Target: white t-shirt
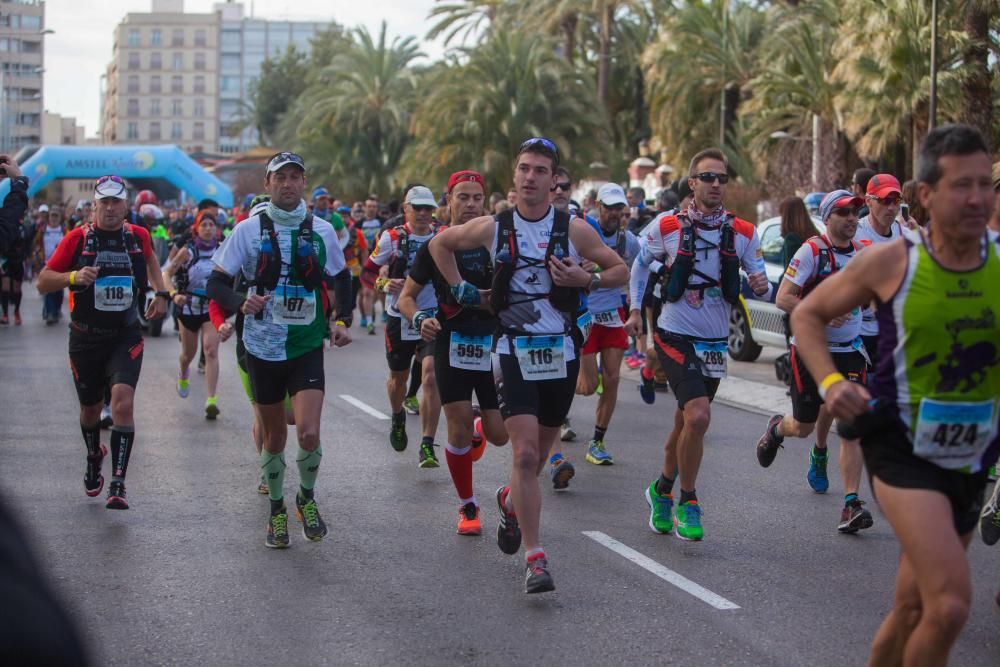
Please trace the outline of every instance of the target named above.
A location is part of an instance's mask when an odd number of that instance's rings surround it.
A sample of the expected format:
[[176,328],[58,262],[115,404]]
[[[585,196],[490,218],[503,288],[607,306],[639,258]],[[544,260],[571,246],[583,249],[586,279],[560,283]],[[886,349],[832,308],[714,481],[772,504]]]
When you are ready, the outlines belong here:
[[[889,242],[904,235],[904,227],[896,220],[891,223],[889,236],[885,236],[874,228],[870,215],[859,220],[854,239],[859,242],[866,242],[871,245]],[[879,328],[875,310],[871,308],[865,308],[861,328],[861,336],[878,336]]]
[[[848,249],[832,247],[821,236],[808,240],[798,249],[787,267],[783,278],[800,287],[813,283],[821,266],[823,267],[822,279],[841,269],[863,248],[861,243],[851,244]],[[846,352],[846,345],[858,339],[861,331],[861,308],[856,308],[851,312],[849,320],[839,327],[827,325],[826,334],[830,351]],[[791,340],[792,344],[796,343],[794,335]]]

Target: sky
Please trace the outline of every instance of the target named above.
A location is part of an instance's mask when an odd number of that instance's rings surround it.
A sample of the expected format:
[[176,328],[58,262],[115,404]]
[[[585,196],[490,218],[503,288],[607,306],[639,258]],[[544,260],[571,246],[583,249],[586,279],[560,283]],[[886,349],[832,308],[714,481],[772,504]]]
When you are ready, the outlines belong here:
[[[151,0],[46,0],[46,26],[56,32],[45,37],[44,103],[46,110],[75,118],[84,126],[88,137],[98,135],[100,119],[100,78],[112,56],[113,30],[129,12],[144,13],[151,10]],[[431,25],[427,18],[435,0],[381,0],[377,2],[359,2],[348,0],[298,0],[253,0],[254,17],[270,19],[320,21],[334,20],[347,27],[364,26],[376,34],[383,19],[391,36],[414,36],[421,40]],[[185,12],[202,13],[211,11],[215,0],[184,0]],[[422,45],[422,50],[433,58],[439,57],[444,49],[439,43]],[[251,0],[244,3],[244,17],[250,14]]]

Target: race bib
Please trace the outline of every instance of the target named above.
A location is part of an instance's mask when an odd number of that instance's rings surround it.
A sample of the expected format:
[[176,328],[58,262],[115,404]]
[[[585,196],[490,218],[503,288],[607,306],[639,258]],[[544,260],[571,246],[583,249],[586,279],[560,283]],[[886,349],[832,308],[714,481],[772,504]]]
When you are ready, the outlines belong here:
[[315,292],[307,290],[303,286],[289,285],[279,285],[272,294],[272,319],[274,323],[285,325],[307,325],[313,322],[316,316],[316,301]]
[[465,335],[454,331],[450,334],[449,357],[449,363],[452,368],[475,371],[492,371],[491,353],[492,341],[492,335],[480,336]]
[[100,311],[113,312],[120,312],[129,309],[133,304],[132,276],[106,276],[97,278],[94,285],[95,308]]
[[592,330],[594,319],[590,311],[584,311],[577,319],[576,324],[582,335],[582,342],[581,347],[586,344]]
[[694,342],[694,347],[696,354],[702,363],[703,373],[706,377],[718,379],[726,377],[727,371],[727,356],[728,350],[726,341],[719,341],[717,342]]
[[970,468],[979,458],[993,440],[996,423],[995,400],[962,403],[938,401],[924,397],[920,402],[916,429],[913,440],[914,454],[947,469],[956,469]]
[[401,329],[401,340],[406,341],[418,341],[422,339],[419,328],[414,328],[411,321],[404,317],[400,317]]
[[597,313],[593,313],[594,323],[605,327],[614,328],[620,328],[624,326],[618,309],[611,310]]
[[523,378],[528,381],[539,381],[565,378],[567,374],[564,341],[564,335],[554,336],[522,336],[514,339],[514,349]]

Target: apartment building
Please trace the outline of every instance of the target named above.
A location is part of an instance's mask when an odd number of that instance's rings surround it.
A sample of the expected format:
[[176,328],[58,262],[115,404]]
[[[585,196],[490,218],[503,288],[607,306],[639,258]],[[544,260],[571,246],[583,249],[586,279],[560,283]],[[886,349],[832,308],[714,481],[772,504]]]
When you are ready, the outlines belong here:
[[15,153],[24,146],[40,143],[41,137],[43,108],[44,38],[48,32],[45,27],[45,2],[38,0],[0,0],[0,152]]

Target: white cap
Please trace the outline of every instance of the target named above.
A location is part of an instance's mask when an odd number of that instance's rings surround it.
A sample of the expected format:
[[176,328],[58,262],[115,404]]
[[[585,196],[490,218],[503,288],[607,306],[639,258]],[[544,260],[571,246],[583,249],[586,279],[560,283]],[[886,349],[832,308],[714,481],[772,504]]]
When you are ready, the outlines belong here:
[[655,169],[656,173],[671,173],[674,171],[672,166],[665,164],[661,164]]
[[436,208],[437,203],[430,189],[424,186],[417,185],[411,188],[406,194],[405,203],[414,206],[428,206]]
[[50,210],[47,204],[42,204],[37,209],[38,213],[46,213]]
[[602,185],[598,192],[597,201],[607,206],[624,205],[628,204],[624,189],[616,183],[609,182]]

